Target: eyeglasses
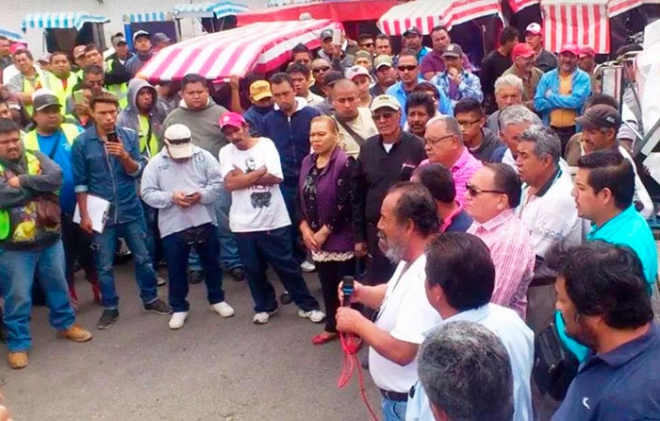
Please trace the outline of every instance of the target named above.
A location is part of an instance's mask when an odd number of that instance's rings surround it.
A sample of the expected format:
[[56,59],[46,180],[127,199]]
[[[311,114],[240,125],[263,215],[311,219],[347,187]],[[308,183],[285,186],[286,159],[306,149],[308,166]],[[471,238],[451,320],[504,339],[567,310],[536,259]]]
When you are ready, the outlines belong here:
[[430,139],[432,138],[426,139],[425,140],[425,144],[430,144],[428,145],[434,146],[439,143],[446,139],[456,136],[452,134],[449,134],[436,139]]
[[321,67],[317,68],[313,68],[312,71],[313,73],[317,73],[329,71],[330,69],[330,67]]
[[506,193],[501,191],[495,190],[483,190],[476,187],[468,183],[466,183],[466,189],[469,194],[473,197],[475,197],[483,193],[505,194]]
[[407,72],[405,71],[411,72],[417,69],[418,66],[408,65],[401,65],[403,66],[398,66],[398,70],[402,72]]
[[384,112],[382,113],[372,114],[372,118],[374,121],[387,120],[392,118],[392,117],[396,115],[396,113],[394,112]]
[[476,119],[478,120],[468,121],[458,121],[458,125],[461,127],[465,127],[466,128],[471,126],[481,121],[481,119]]

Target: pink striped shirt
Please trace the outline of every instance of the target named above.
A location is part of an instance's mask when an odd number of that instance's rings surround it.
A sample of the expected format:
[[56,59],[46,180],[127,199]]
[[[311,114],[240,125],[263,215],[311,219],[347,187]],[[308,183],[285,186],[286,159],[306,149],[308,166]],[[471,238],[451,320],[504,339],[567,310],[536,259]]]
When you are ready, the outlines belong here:
[[515,214],[514,209],[509,209],[483,224],[474,222],[467,232],[481,238],[489,248],[495,268],[495,285],[491,302],[513,309],[524,319],[526,315],[527,301],[527,291],[533,276],[535,261],[535,254],[530,233]]
[[[477,159],[469,152],[468,148],[464,147],[463,151],[459,158],[450,169],[454,180],[456,195],[456,200],[461,206],[465,206],[465,197],[466,185],[469,181],[475,172],[483,166],[482,162]],[[420,163],[419,167],[431,162],[427,159]]]

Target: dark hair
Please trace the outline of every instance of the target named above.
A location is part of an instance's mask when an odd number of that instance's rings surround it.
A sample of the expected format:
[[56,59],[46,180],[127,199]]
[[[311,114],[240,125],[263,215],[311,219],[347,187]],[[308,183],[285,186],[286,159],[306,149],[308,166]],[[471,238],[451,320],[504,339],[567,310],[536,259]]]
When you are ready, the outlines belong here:
[[634,170],[630,162],[621,155],[618,151],[609,149],[603,149],[580,157],[577,164],[579,169],[585,169],[589,170],[587,181],[590,187],[597,193],[607,188],[611,191],[616,207],[623,211],[631,206],[634,195],[635,175]]
[[504,28],[500,34],[499,39],[499,44],[502,45],[507,43],[511,41],[517,40],[519,37],[519,32],[516,27],[510,26],[508,26]]
[[374,40],[374,36],[368,33],[360,33],[357,38],[358,45],[363,41],[368,39],[370,40]]
[[9,41],[8,37],[4,36],[5,35],[0,35],[0,41]]
[[415,229],[421,236],[426,237],[439,232],[439,219],[437,215],[437,207],[430,192],[422,185],[418,183],[406,182],[398,182],[389,189],[388,194],[396,192],[400,192],[396,207],[396,211],[397,219],[400,224],[410,220],[414,223]]
[[296,73],[302,74],[305,78],[305,79],[309,80],[310,78],[311,72],[309,68],[301,64],[296,63],[292,63],[287,69],[286,73],[289,75]]
[[515,208],[520,204],[522,184],[519,176],[513,168],[507,164],[497,163],[484,163],[484,167],[489,168],[494,174],[494,189],[503,192],[507,196],[510,208]]
[[440,97],[440,94],[438,89],[437,86],[432,83],[428,82],[424,81],[426,82],[419,82],[413,89],[413,93],[416,92],[423,92],[425,93],[429,91],[433,92],[433,97],[434,99],[439,101]]
[[19,132],[20,134],[20,127],[11,119],[4,118],[0,118],[0,135],[8,134],[10,133]]
[[200,83],[206,87],[207,87],[207,82],[205,78],[201,75],[196,73],[191,73],[184,76],[181,81],[181,90],[185,90],[186,86],[190,84]]
[[429,286],[439,285],[442,289],[449,305],[460,312],[480,307],[490,302],[495,284],[495,269],[488,246],[479,238],[471,234],[459,232],[448,232],[434,237],[426,248],[426,276]]
[[63,51],[54,51],[50,56],[50,63],[52,63],[54,57],[57,56],[63,56],[69,60],[69,57],[67,53]]
[[606,94],[598,93],[593,93],[587,100],[585,104],[585,110],[593,106],[598,105],[608,105],[618,110],[619,108],[619,102],[612,96]]
[[425,92],[413,92],[407,97],[405,107],[406,114],[408,114],[410,108],[422,106],[426,108],[426,111],[430,119],[435,115],[435,106],[431,97]]
[[97,65],[88,65],[90,66],[86,66],[83,70],[83,80],[87,75],[91,74],[96,75],[104,75],[104,70],[101,66]]
[[310,50],[305,44],[300,43],[293,47],[292,52],[292,57],[300,53],[305,53],[309,55],[310,60],[314,58]]
[[119,103],[117,97],[111,93],[103,91],[92,95],[89,104],[90,109],[94,111],[96,104],[100,103],[109,104],[114,104],[119,109]]
[[375,38],[377,40],[385,40],[389,42],[391,46],[391,40],[389,36],[381,33],[382,34],[378,34]]
[[434,32],[444,31],[448,33],[449,33],[448,29],[444,26],[442,25],[438,25],[434,27],[433,27],[431,31],[431,34],[436,33]]
[[561,243],[553,248],[547,256],[548,265],[558,272],[565,281],[566,291],[578,314],[590,316],[602,316],[609,327],[616,329],[633,329],[644,325],[652,320],[654,316],[648,289],[648,284],[644,275],[642,262],[634,251],[626,246],[610,244],[603,241],[592,241],[566,249]]
[[33,61],[34,59],[32,53],[26,48],[20,48],[14,52],[13,57],[16,58],[16,56],[23,54],[27,56],[29,60]]
[[294,86],[290,77],[287,73],[282,72],[278,72],[278,73],[273,74],[269,80],[270,84],[273,85],[278,85],[286,82],[287,83],[292,87]]
[[97,51],[97,52],[101,53],[101,51],[99,47],[95,44],[94,43],[90,43],[85,45],[85,53],[93,51]]
[[419,59],[418,61],[417,53],[410,49],[404,49],[400,52],[399,57],[400,60],[402,57],[409,56],[415,58],[415,60],[419,65]]
[[435,200],[446,204],[450,204],[454,202],[456,197],[456,191],[454,179],[450,171],[445,168],[442,164],[434,163],[428,163],[428,164],[420,166],[414,171],[413,176],[417,177],[422,185],[427,188]]
[[461,113],[473,113],[477,114],[481,118],[485,117],[484,116],[483,108],[478,100],[471,98],[464,98],[460,100],[455,104],[454,112],[454,116],[455,116]]

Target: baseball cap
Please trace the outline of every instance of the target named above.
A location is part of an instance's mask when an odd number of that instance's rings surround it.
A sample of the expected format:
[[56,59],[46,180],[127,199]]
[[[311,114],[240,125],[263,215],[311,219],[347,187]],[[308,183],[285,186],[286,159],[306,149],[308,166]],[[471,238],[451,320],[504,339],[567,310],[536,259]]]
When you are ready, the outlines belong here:
[[50,53],[45,53],[39,57],[37,61],[40,62],[50,63],[51,55]]
[[449,44],[446,48],[445,52],[442,55],[442,57],[449,57],[458,58],[462,57],[463,52],[461,47],[457,44]]
[[57,97],[50,93],[44,93],[36,96],[33,101],[33,107],[35,111],[41,111],[49,107],[53,106],[62,107]]
[[113,46],[116,46],[122,44],[126,44],[127,42],[124,36],[117,36],[113,38],[112,42]]
[[354,58],[356,59],[360,57],[369,59],[371,62],[373,59],[372,55],[368,51],[360,50],[354,53]]
[[420,30],[415,26],[412,26],[405,30],[405,31],[403,34],[404,38],[405,37],[409,35],[416,35],[421,36],[422,34]]
[[566,52],[574,54],[574,55],[579,56],[580,52],[580,48],[575,44],[564,44],[561,48],[559,52],[561,54]]
[[255,101],[259,101],[263,99],[272,97],[271,88],[270,90],[270,85],[267,81],[263,80],[257,80],[252,83],[249,88],[249,95],[251,99]]
[[374,63],[374,67],[375,69],[379,69],[384,66],[390,67],[394,67],[394,63],[392,57],[388,55],[380,55],[375,58]]
[[171,40],[165,33],[159,32],[153,35],[153,42],[155,43],[159,43],[164,42],[169,43]]
[[27,45],[23,43],[15,43],[10,46],[10,54],[13,55],[17,52],[22,50],[26,50],[27,49]]
[[164,134],[164,142],[167,146],[168,153],[172,159],[179,159],[190,158],[193,154],[192,134],[190,129],[186,126],[182,124],[173,124],[167,128]]
[[145,36],[150,38],[150,33],[144,30],[139,30],[133,34],[133,41],[134,43],[137,39],[137,38]]
[[329,38],[333,38],[333,30],[331,29],[326,29],[322,31],[320,35],[320,38],[322,41]]
[[595,57],[596,55],[595,51],[592,47],[586,46],[580,48],[580,52],[579,57],[584,57],[588,56]]
[[368,70],[363,66],[359,65],[355,65],[346,69],[345,74],[347,79],[352,80],[358,76],[363,76],[370,77]]
[[542,31],[541,25],[537,23],[530,23],[526,28],[526,33],[530,33],[536,35],[541,35]]
[[325,86],[330,87],[339,80],[343,79],[344,77],[341,71],[332,70],[327,72],[323,75]]
[[373,100],[369,109],[373,112],[380,109],[385,108],[389,108],[398,111],[402,108],[397,100],[397,99],[390,95],[379,95],[373,99]]
[[243,126],[246,122],[245,118],[241,114],[234,112],[227,112],[220,117],[219,124],[222,130],[223,129],[228,126],[239,128]]
[[73,55],[74,59],[78,58],[85,55],[85,49],[86,47],[82,45],[80,45],[73,48]]
[[530,58],[534,56],[535,52],[533,48],[528,44],[523,42],[515,45],[511,53],[511,58],[514,60],[519,57]]
[[578,117],[575,121],[584,128],[611,128],[618,129],[621,124],[620,114],[617,109],[611,106],[603,104],[599,104],[588,108],[582,116]]

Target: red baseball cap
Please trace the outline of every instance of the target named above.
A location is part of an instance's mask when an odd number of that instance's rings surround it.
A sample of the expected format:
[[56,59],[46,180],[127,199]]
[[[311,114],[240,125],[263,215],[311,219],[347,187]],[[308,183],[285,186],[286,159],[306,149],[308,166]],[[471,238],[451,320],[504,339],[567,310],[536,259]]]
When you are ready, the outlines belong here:
[[27,50],[27,44],[16,42],[17,43],[13,43],[10,47],[10,54],[13,55],[17,52],[23,50]]
[[535,52],[533,48],[528,44],[524,42],[515,45],[511,53],[512,61],[519,57],[530,58],[534,56]]
[[247,122],[242,115],[238,113],[232,112],[227,112],[220,117],[219,122],[220,128],[223,129],[228,126],[240,128]]
[[566,52],[574,54],[574,55],[579,57],[581,50],[576,44],[564,44],[561,48],[559,52],[561,54]]
[[579,57],[584,57],[588,56],[595,57],[596,55],[595,51],[592,47],[586,46],[585,46],[581,48],[580,51]]

